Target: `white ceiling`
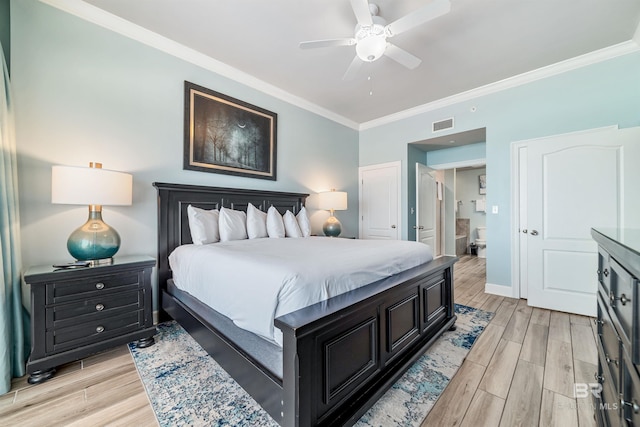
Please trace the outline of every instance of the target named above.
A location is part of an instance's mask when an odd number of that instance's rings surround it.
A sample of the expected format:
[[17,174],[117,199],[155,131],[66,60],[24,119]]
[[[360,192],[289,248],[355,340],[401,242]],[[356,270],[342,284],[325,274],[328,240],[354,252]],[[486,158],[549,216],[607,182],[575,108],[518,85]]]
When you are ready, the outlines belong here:
[[[300,41],[352,37],[356,21],[349,0],[84,0],[88,3],[217,60],[275,88],[320,107],[352,123],[361,124],[429,103],[605,48],[631,42],[636,49],[639,38],[640,0],[451,0],[451,12],[393,38],[393,43],[423,60],[421,65],[412,71],[385,57],[364,65],[354,81],[346,82],[341,78],[355,55],[354,46],[302,50],[297,46]],[[380,15],[390,23],[429,2],[422,0],[372,0],[379,6]],[[58,0],[42,0],[53,4]]]

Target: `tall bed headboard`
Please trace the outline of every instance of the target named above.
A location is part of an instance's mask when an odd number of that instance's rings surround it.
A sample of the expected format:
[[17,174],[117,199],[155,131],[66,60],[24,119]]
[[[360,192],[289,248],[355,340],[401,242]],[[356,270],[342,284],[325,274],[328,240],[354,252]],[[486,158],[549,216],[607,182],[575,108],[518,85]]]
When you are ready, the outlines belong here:
[[169,254],[179,245],[192,243],[188,222],[187,211],[188,204],[205,209],[218,209],[222,207],[245,211],[249,203],[261,210],[266,212],[270,206],[274,206],[282,214],[289,210],[296,215],[304,204],[308,194],[214,187],[165,183],[156,182],[152,184],[158,190],[158,271],[159,289],[165,289],[167,280],[172,277],[168,261]]

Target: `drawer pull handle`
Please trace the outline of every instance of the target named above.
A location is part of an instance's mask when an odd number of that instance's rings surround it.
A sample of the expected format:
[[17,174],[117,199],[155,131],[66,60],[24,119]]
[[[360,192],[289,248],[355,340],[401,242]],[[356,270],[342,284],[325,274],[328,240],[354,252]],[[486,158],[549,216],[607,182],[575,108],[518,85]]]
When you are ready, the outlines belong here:
[[605,378],[602,376],[598,375],[597,371],[594,375],[595,380],[600,383],[604,383]]
[[103,326],[99,326],[97,327],[96,328],[96,332],[99,333],[103,332],[105,328]]
[[604,325],[605,323],[605,321],[600,319],[594,319],[594,323],[596,326],[599,325]]
[[621,404],[623,405],[632,407],[634,413],[637,414],[640,412],[640,406],[634,399],[632,402],[628,402],[623,399],[621,399]]
[[97,304],[95,307],[96,310],[98,311],[102,311],[104,309],[104,305],[102,304]]
[[615,306],[615,301],[618,300],[620,301],[622,305],[626,305],[626,303],[631,301],[631,299],[625,296],[627,295],[623,294],[619,297],[618,299],[613,292],[610,292],[609,297],[611,305],[611,306]]
[[618,360],[614,359],[612,359],[607,355],[605,355],[606,362],[609,364],[613,362],[614,363],[615,363],[617,367],[618,364]]
[[104,283],[98,282],[100,283],[96,283],[95,287],[100,290],[104,288],[105,287]]
[[608,269],[605,268],[603,272],[603,275],[606,277],[608,277],[609,273]]

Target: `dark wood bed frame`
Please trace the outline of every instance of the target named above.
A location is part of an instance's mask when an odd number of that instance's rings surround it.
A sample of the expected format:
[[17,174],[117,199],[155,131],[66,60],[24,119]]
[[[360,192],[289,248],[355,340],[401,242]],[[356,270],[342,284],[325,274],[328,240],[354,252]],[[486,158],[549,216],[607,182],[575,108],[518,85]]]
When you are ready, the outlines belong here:
[[233,337],[226,335],[169,291],[166,284],[172,279],[167,257],[176,246],[191,242],[186,211],[188,204],[207,209],[225,207],[245,211],[249,202],[265,212],[272,204],[282,213],[289,209],[296,214],[304,204],[307,194],[208,187],[176,184],[154,183],[158,191],[158,276],[163,318],[171,317],[177,320],[193,337],[281,426],[353,425],[445,330],[454,328],[453,265],[458,259],[454,257],[442,257],[399,274],[277,318],[274,325],[283,331],[283,370],[281,379],[269,371],[257,359],[234,343]]

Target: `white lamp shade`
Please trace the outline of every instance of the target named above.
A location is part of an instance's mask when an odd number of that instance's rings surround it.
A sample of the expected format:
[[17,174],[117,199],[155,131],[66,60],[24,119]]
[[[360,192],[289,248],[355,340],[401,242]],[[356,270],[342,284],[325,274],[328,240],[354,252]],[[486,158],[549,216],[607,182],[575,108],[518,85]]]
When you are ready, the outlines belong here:
[[318,194],[318,205],[319,209],[330,210],[347,210],[347,193],[339,191],[329,191],[327,192],[323,192]]
[[98,168],[63,166],[52,166],[52,192],[51,201],[55,204],[100,205],[132,205],[132,174]]

